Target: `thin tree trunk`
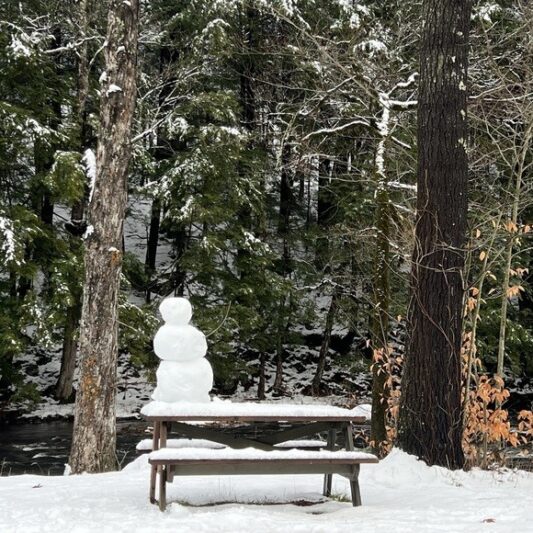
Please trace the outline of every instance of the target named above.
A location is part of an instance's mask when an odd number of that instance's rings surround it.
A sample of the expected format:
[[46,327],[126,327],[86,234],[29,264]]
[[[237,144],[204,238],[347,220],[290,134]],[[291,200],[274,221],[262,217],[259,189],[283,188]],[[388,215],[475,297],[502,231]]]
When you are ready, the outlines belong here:
[[467,355],[466,368],[466,376],[464,388],[463,407],[463,425],[467,423],[470,400],[470,389],[474,372],[474,359],[477,349],[477,327],[480,314],[485,279],[488,273],[488,262],[498,230],[501,221],[502,215],[500,214],[495,228],[493,232],[487,248],[481,269],[481,274],[477,288],[476,303],[471,318],[471,326],[470,343]]
[[374,353],[374,358],[372,368],[372,405],[371,428],[371,439],[373,450],[382,457],[386,449],[387,440],[386,414],[387,414],[389,391],[387,386],[388,376],[388,368],[387,364],[389,356],[388,346],[390,289],[389,284],[390,242],[389,196],[386,188],[382,185],[377,192],[376,200],[377,204],[376,223],[377,231],[374,270],[374,301],[372,323],[372,334]]
[[[82,298],[81,292],[73,294],[74,304],[68,308],[66,314],[60,371],[56,386],[55,398],[61,402],[71,401],[73,396],[73,385],[77,354],[79,321],[81,316]],[[79,150],[82,154],[87,144],[88,129],[87,124],[87,113],[86,109],[89,90],[89,73],[87,37],[89,12],[88,0],[80,0],[78,7],[78,20],[79,36],[82,41],[78,51],[78,78],[77,113],[79,132]],[[79,253],[80,239],[85,230],[85,224],[84,220],[87,200],[86,190],[84,196],[72,206],[70,224],[66,224],[70,234],[69,243],[72,253]]]
[[258,390],[257,395],[259,400],[265,400],[266,380],[266,374],[265,370],[266,364],[266,354],[262,351],[259,358],[259,375]]
[[467,186],[468,164],[466,150],[467,126],[466,122],[468,41],[471,2],[462,0],[424,0],[423,5],[423,25],[421,46],[418,109],[418,128],[417,217],[411,279],[411,299],[408,316],[408,332],[400,409],[398,440],[402,449],[421,458],[429,464],[457,468],[463,467],[461,399],[461,348],[462,338],[464,246],[467,218]]
[[497,364],[497,375],[503,378],[506,338],[507,313],[508,303],[508,293],[513,253],[513,249],[517,234],[518,213],[520,201],[523,177],[523,170],[527,154],[529,153],[531,141],[533,134],[533,121],[531,121],[525,133],[524,141],[520,150],[512,196],[511,219],[508,227],[509,237],[506,250],[506,254],[504,268],[504,277],[502,285],[502,295],[500,315],[500,325],[498,349]]
[[146,290],[146,301],[149,302],[151,297],[152,281],[152,277],[154,276],[156,269],[156,260],[159,237],[161,218],[161,203],[160,199],[156,197],[153,200],[151,208],[151,212],[149,232],[147,244],[147,248],[145,264],[145,270],[149,277],[149,284]]
[[290,272],[290,247],[289,238],[291,229],[290,224],[292,209],[294,202],[292,190],[292,183],[289,166],[290,162],[290,144],[285,143],[282,150],[282,163],[280,187],[279,210],[278,231],[283,240],[282,272],[283,276],[287,276]]
[[330,305],[326,317],[325,329],[317,363],[317,368],[312,383],[311,389],[314,396],[319,396],[321,392],[321,384],[328,354],[332,330],[333,328],[334,322],[338,307],[338,301],[340,296],[340,292],[338,288],[335,288],[332,295]]
[[106,471],[116,469],[116,419],[115,410],[118,343],[118,299],[122,257],[122,237],[127,195],[127,170],[131,154],[130,139],[135,100],[139,1],[110,0],[105,56],[106,78],[101,88],[100,125],[96,159],[97,171],[92,199],[89,205],[88,218],[92,231],[86,241],[84,293],[80,333],[80,349],[81,363],[80,382],[76,400],[73,439],[70,458],[73,473]]
[[319,166],[318,187],[317,210],[317,223],[319,227],[320,234],[316,241],[316,257],[315,261],[318,269],[329,269],[329,236],[327,235],[328,229],[332,222],[334,207],[331,186],[332,162],[328,159],[321,159]]
[[76,366],[77,344],[77,329],[79,322],[81,308],[73,306],[67,309],[66,323],[64,331],[64,336],[62,348],[61,368],[58,380],[56,386],[55,398],[61,402],[69,402],[72,400],[74,375]]

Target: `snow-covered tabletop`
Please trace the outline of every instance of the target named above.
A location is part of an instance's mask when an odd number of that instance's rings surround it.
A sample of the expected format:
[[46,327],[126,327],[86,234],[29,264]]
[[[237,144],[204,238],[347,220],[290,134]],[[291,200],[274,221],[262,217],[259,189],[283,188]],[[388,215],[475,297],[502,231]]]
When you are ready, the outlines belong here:
[[328,405],[316,404],[276,403],[234,402],[218,400],[205,403],[190,403],[182,402],[170,403],[153,401],[141,408],[141,414],[148,419],[174,421],[258,421],[326,421],[363,423],[370,419],[370,410],[368,405],[361,405],[351,409],[347,409]]

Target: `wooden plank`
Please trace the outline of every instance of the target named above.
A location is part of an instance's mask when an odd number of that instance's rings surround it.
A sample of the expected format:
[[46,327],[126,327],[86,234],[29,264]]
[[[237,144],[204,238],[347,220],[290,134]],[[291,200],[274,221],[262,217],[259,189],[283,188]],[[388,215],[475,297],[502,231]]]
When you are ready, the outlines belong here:
[[223,432],[221,429],[216,429],[177,422],[173,422],[173,429],[183,435],[193,438],[205,439],[237,449],[252,447],[264,450],[273,450],[274,448],[271,444]]
[[288,440],[292,440],[303,437],[309,437],[321,432],[328,431],[337,427],[335,422],[328,423],[320,422],[314,422],[316,423],[302,425],[293,427],[294,428],[283,429],[271,434],[261,436],[256,440],[273,445],[284,442]]
[[306,464],[292,465],[277,462],[274,464],[265,461],[263,462],[251,462],[247,464],[240,463],[230,464],[180,464],[169,467],[173,469],[176,476],[217,475],[282,475],[286,474],[297,475],[335,473],[347,476],[347,477],[352,475],[351,465],[341,464]]
[[251,459],[238,458],[240,459],[230,458],[226,459],[218,457],[209,458],[165,459],[149,459],[150,464],[159,465],[199,465],[209,468],[213,465],[238,464],[278,465],[277,464],[290,466],[293,465],[299,466],[306,465],[345,465],[374,464],[380,462],[377,458],[370,456],[357,459],[335,458],[328,457],[306,458],[259,459],[255,458]]
[[362,416],[283,416],[258,415],[227,416],[219,415],[212,415],[204,416],[198,415],[148,416],[142,415],[147,421],[152,422],[158,421],[179,422],[195,421],[202,422],[350,422],[357,425],[364,425],[367,421],[366,417]]

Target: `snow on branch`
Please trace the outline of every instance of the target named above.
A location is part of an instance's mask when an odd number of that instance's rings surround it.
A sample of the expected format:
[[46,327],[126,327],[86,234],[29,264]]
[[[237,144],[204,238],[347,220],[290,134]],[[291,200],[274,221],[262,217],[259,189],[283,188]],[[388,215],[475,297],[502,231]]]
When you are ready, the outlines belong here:
[[3,253],[5,257],[6,262],[12,262],[16,261],[16,246],[15,241],[13,224],[11,220],[5,217],[0,216],[0,234],[3,242],[0,247],[0,249]]
[[342,125],[330,128],[325,128],[317,130],[308,134],[302,138],[302,141],[308,140],[310,138],[317,135],[335,133],[346,129],[356,125],[363,125],[369,127],[370,123],[366,120],[362,119],[359,119],[352,121]]

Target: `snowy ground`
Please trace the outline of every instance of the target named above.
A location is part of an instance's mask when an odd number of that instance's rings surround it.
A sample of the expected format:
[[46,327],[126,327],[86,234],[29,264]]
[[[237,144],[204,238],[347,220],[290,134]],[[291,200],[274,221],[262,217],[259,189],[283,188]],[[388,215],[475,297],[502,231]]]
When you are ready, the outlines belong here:
[[28,475],[0,478],[0,531],[4,533],[49,531],[114,533],[127,532],[255,532],[359,532],[510,532],[525,533],[533,530],[530,511],[533,507],[533,474],[522,472],[452,472],[436,467],[430,468],[397,450],[378,465],[363,465],[361,472],[363,507],[353,508],[346,500],[348,485],[342,477],[334,476],[334,499],[312,505],[297,505],[302,502],[321,502],[320,492],[322,481],[320,476],[196,477],[177,479],[169,489],[169,499],[172,503],[164,514],[147,502],[148,470],[145,457],[141,457],[118,473],[92,475],[48,477]]

